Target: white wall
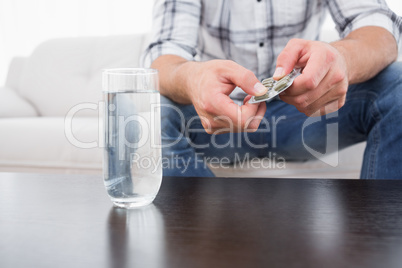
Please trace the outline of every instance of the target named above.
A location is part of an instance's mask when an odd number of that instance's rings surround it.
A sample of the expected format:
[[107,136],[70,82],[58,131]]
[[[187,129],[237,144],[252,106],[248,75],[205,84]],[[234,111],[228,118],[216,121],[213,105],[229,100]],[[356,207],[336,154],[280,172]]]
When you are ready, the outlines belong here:
[[13,56],[24,56],[29,55],[38,44],[50,38],[78,36],[103,35],[139,33],[149,31],[151,26],[151,16],[153,0],[0,0],[0,87],[4,84],[6,74],[9,62]]
[[[152,0],[0,0],[0,86],[3,85],[9,62],[13,56],[24,56],[29,55],[38,44],[48,39],[58,37],[100,35],[127,34],[145,32],[149,30],[151,25]],[[402,0],[387,0],[388,4],[398,15],[402,15]],[[329,19],[325,27],[333,27]]]
[[402,16],[402,1],[400,0],[386,0],[386,1],[391,9],[397,14],[400,16]]

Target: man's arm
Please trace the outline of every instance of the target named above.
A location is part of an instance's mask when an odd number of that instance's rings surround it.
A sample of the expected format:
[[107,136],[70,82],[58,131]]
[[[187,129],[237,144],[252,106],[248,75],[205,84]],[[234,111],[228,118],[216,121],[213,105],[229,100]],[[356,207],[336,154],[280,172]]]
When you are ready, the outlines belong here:
[[201,118],[201,122],[208,133],[216,133],[250,131],[256,131],[265,113],[266,109],[265,103],[255,104],[251,104],[247,103],[248,99],[245,100],[244,105],[240,106],[236,104],[228,97],[237,85],[250,95],[262,95],[266,93],[266,89],[252,72],[232,61],[226,60],[215,60],[204,62],[198,62],[190,61],[175,55],[162,55],[152,62],[151,67],[159,70],[160,82],[160,92],[174,101],[183,104],[193,104],[198,114]]
[[160,93],[163,95],[168,97],[178,103],[183,104],[191,104],[191,100],[188,92],[187,91],[188,87],[186,78],[189,76],[188,71],[192,68],[186,68],[186,65],[191,65],[196,63],[188,60],[176,55],[164,55],[159,57],[152,63],[151,68],[157,69],[159,70],[160,88]]
[[182,0],[178,1],[156,0],[155,4],[153,26],[153,39],[143,56],[143,66],[150,66],[159,70],[161,93],[179,104],[193,104],[205,129],[210,133],[218,131],[221,133],[231,131],[252,131],[257,129],[266,109],[265,104],[252,105],[247,103],[241,107],[234,103],[228,96],[237,85],[251,95],[262,95],[267,91],[252,72],[231,61],[218,60],[205,62],[194,62],[196,51],[201,14],[202,4],[200,0]]
[[279,56],[277,62],[277,69],[274,76],[277,79],[289,73],[295,66],[304,68],[302,74],[295,81],[292,87],[281,95],[281,99],[286,102],[293,105],[300,111],[309,116],[323,115],[338,110],[344,105],[349,84],[363,82],[373,77],[391,63],[397,59],[397,44],[395,39],[392,34],[385,29],[373,26],[366,26],[353,31],[344,39],[330,44],[317,41],[310,41],[295,39],[291,40]]
[[397,60],[398,53],[398,49],[396,41],[393,35],[388,31],[380,27],[368,26],[356,30],[352,32],[343,40],[331,43],[344,57],[347,63],[349,83],[354,84],[364,82],[372,78],[391,63]]

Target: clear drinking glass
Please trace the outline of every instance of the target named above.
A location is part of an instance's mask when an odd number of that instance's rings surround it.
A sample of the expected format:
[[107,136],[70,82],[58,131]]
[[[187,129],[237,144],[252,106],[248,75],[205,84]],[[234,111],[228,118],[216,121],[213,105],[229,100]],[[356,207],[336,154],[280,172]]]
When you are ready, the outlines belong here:
[[151,203],[158,193],[162,179],[160,119],[160,101],[158,71],[153,69],[131,68],[121,68],[119,69],[107,69],[103,71],[102,77],[105,106],[104,122],[105,136],[103,169],[105,187],[112,201],[116,206],[128,208],[143,206]]

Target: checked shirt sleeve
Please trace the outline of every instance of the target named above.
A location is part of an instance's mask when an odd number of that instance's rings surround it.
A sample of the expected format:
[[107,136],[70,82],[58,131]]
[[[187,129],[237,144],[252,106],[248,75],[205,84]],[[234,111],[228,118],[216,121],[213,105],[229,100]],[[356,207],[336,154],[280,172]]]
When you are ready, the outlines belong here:
[[376,26],[384,28],[393,34],[398,44],[399,55],[402,55],[402,38],[401,34],[402,30],[402,18],[398,16],[388,8],[385,0],[330,0],[327,1],[331,15],[337,26],[338,31],[342,38],[346,36],[352,31],[365,26]]
[[196,53],[197,40],[200,21],[201,5],[200,1],[194,0],[156,0],[154,5],[153,16],[153,24],[150,43],[144,52],[141,59],[143,67],[149,67],[155,59],[162,55],[171,54],[180,56],[188,60],[194,60]]

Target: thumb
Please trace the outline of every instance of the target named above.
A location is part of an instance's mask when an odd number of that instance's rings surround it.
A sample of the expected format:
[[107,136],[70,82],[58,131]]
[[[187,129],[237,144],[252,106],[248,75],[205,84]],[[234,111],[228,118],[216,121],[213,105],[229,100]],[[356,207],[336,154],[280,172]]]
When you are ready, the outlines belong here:
[[293,39],[288,42],[286,46],[283,50],[279,55],[277,59],[276,69],[274,73],[273,77],[275,80],[279,80],[292,71],[298,62],[303,49],[305,46],[306,42],[305,40],[297,39]]
[[267,92],[267,88],[260,82],[253,72],[236,63],[233,62],[234,65],[232,66],[231,70],[227,75],[228,79],[234,84],[239,87],[248,94],[254,96],[259,96],[263,95]]

